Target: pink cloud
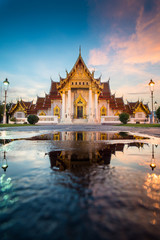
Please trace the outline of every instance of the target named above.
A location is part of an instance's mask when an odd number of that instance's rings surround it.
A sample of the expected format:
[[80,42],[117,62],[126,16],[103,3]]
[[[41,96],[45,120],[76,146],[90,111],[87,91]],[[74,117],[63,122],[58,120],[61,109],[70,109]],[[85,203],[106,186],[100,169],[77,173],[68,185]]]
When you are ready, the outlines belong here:
[[[119,27],[117,29],[118,35],[115,34],[110,36],[107,35],[103,42],[105,42],[103,47],[98,49],[94,49],[90,51],[90,55],[89,64],[97,65],[101,65],[108,64],[109,60],[120,61],[120,63],[138,64],[145,63],[152,63],[152,64],[160,62],[160,2],[156,0],[156,8],[149,12],[145,12],[143,7],[139,8],[139,13],[136,21],[136,25],[133,33],[126,37],[126,34],[123,34],[123,30]],[[138,2],[122,0],[123,4],[127,3],[126,4],[129,8],[137,6]],[[118,9],[116,12],[118,16],[122,14],[124,18],[124,13],[122,7],[120,7],[118,15]],[[126,12],[126,7],[125,10]]]
[[[151,109],[151,95],[148,83],[149,83],[149,79],[146,81],[142,81],[138,83],[135,83],[133,87],[133,85],[126,84],[122,84],[119,88],[118,86],[115,90],[113,89],[112,88],[112,92],[116,92],[116,96],[124,96],[124,100],[133,101],[142,100],[147,103],[148,102]],[[159,95],[160,89],[160,80],[156,79],[156,76],[154,79],[155,83],[154,94],[154,96],[153,100],[158,102],[158,106],[160,106],[160,99]]]
[[[160,69],[160,1],[155,1],[156,5],[149,11],[146,12],[142,6],[139,8],[136,21],[134,31],[127,35],[122,33],[124,29],[118,27],[118,30],[114,32],[114,36],[111,32],[110,35],[106,32],[106,36],[103,40],[103,45],[96,49],[90,50],[90,57],[88,63],[90,65],[97,65],[97,70],[103,73],[103,80],[108,79],[108,77],[111,77],[112,86],[111,89],[116,91],[116,95],[120,96],[122,95],[129,100],[137,100],[138,98],[142,99],[147,102],[151,103],[150,95],[150,91],[148,85],[149,80],[152,78],[155,82],[154,101],[157,101],[160,105],[160,98],[159,94],[160,90],[160,72],[158,68]],[[118,17],[123,16],[121,8],[120,8]],[[115,24],[114,31],[117,27]],[[105,56],[104,60],[101,56]],[[133,5],[134,0],[130,5]],[[125,0],[122,2],[125,3]]]
[[109,61],[107,55],[103,52],[100,50],[94,49],[90,51],[89,65],[97,66],[100,65],[106,65],[108,62]]
[[120,37],[112,37],[110,40],[110,48],[115,50],[117,52],[116,53],[115,57],[120,59],[125,63],[129,63],[133,64],[150,62],[152,64],[160,62],[160,3],[157,9],[157,10],[157,12],[153,15],[154,14],[150,15],[145,14],[143,8],[140,11],[139,17],[138,17],[136,25],[135,33],[131,34],[127,39],[124,39]]

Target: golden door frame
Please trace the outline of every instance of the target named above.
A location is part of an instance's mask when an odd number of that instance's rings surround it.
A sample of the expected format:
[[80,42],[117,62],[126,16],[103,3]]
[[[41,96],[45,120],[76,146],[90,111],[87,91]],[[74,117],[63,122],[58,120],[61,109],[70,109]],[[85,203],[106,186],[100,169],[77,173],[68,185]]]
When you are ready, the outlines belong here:
[[78,106],[82,106],[83,108],[83,119],[87,118],[86,117],[86,104],[87,104],[85,100],[82,96],[81,93],[75,101],[74,104],[74,118],[78,118],[77,117],[78,110],[77,112]]
[[100,116],[107,116],[107,108],[103,105],[100,109]]
[[54,114],[54,116],[58,116],[59,119],[60,117],[60,110],[59,106],[56,105],[53,110]]

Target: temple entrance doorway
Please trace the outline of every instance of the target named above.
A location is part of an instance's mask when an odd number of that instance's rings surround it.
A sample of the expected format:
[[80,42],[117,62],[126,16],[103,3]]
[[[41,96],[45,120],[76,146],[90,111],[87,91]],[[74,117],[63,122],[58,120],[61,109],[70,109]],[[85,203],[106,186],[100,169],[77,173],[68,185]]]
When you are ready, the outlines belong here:
[[81,97],[81,93],[75,101],[74,104],[74,119],[85,119],[86,117],[86,102],[82,96]]
[[79,118],[83,118],[83,106],[77,106],[77,116],[78,120]]

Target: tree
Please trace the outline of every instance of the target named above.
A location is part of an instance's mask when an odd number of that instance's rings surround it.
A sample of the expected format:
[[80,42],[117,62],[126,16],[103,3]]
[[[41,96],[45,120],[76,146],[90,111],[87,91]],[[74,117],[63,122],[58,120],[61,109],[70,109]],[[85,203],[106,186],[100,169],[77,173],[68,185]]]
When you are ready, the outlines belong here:
[[125,113],[121,113],[119,116],[119,120],[124,124],[128,124],[127,123],[129,120],[129,114],[124,112]]
[[3,120],[4,108],[4,106],[0,101],[0,124]]
[[16,123],[16,117],[13,117],[9,120],[12,122]]
[[27,119],[27,120],[30,124],[34,124],[38,122],[39,120],[38,116],[36,115],[29,115]]
[[10,116],[9,111],[12,105],[12,103],[10,102],[6,104],[6,112],[7,122],[8,124],[9,118]]
[[160,119],[160,106],[156,111],[156,115],[159,121]]
[[[4,104],[0,102],[0,122],[3,122],[4,108]],[[6,113],[7,121],[8,123],[9,115],[9,111],[11,107],[12,103],[7,103],[6,106]]]

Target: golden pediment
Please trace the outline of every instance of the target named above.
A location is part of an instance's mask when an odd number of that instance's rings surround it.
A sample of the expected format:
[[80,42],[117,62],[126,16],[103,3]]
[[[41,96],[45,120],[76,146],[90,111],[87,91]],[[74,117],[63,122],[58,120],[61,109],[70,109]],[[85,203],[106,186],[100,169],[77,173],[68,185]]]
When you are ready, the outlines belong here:
[[19,105],[16,111],[19,112],[21,111],[24,112],[24,109]]
[[101,90],[103,89],[103,85],[101,83],[99,79],[94,79],[94,77],[86,66],[81,56],[80,54],[74,66],[70,72],[68,73],[67,71],[67,75],[64,79],[60,77],[60,83],[57,87],[60,92],[61,90],[61,92],[71,88],[87,88],[91,87],[95,89],[92,90]]
[[74,80],[78,80],[82,81],[82,82],[87,80],[88,81],[92,80],[90,78],[87,74],[83,68],[79,68],[77,67],[75,72],[71,78],[70,77],[70,81]]
[[146,112],[141,108],[143,107],[139,106],[135,109],[135,113],[138,112]]
[[80,93],[78,97],[74,102],[74,105],[85,105],[86,107],[86,101],[82,96]]
[[84,69],[82,65],[83,64],[79,64],[76,69],[76,70],[78,74],[78,75],[82,76],[83,72],[84,74]]

